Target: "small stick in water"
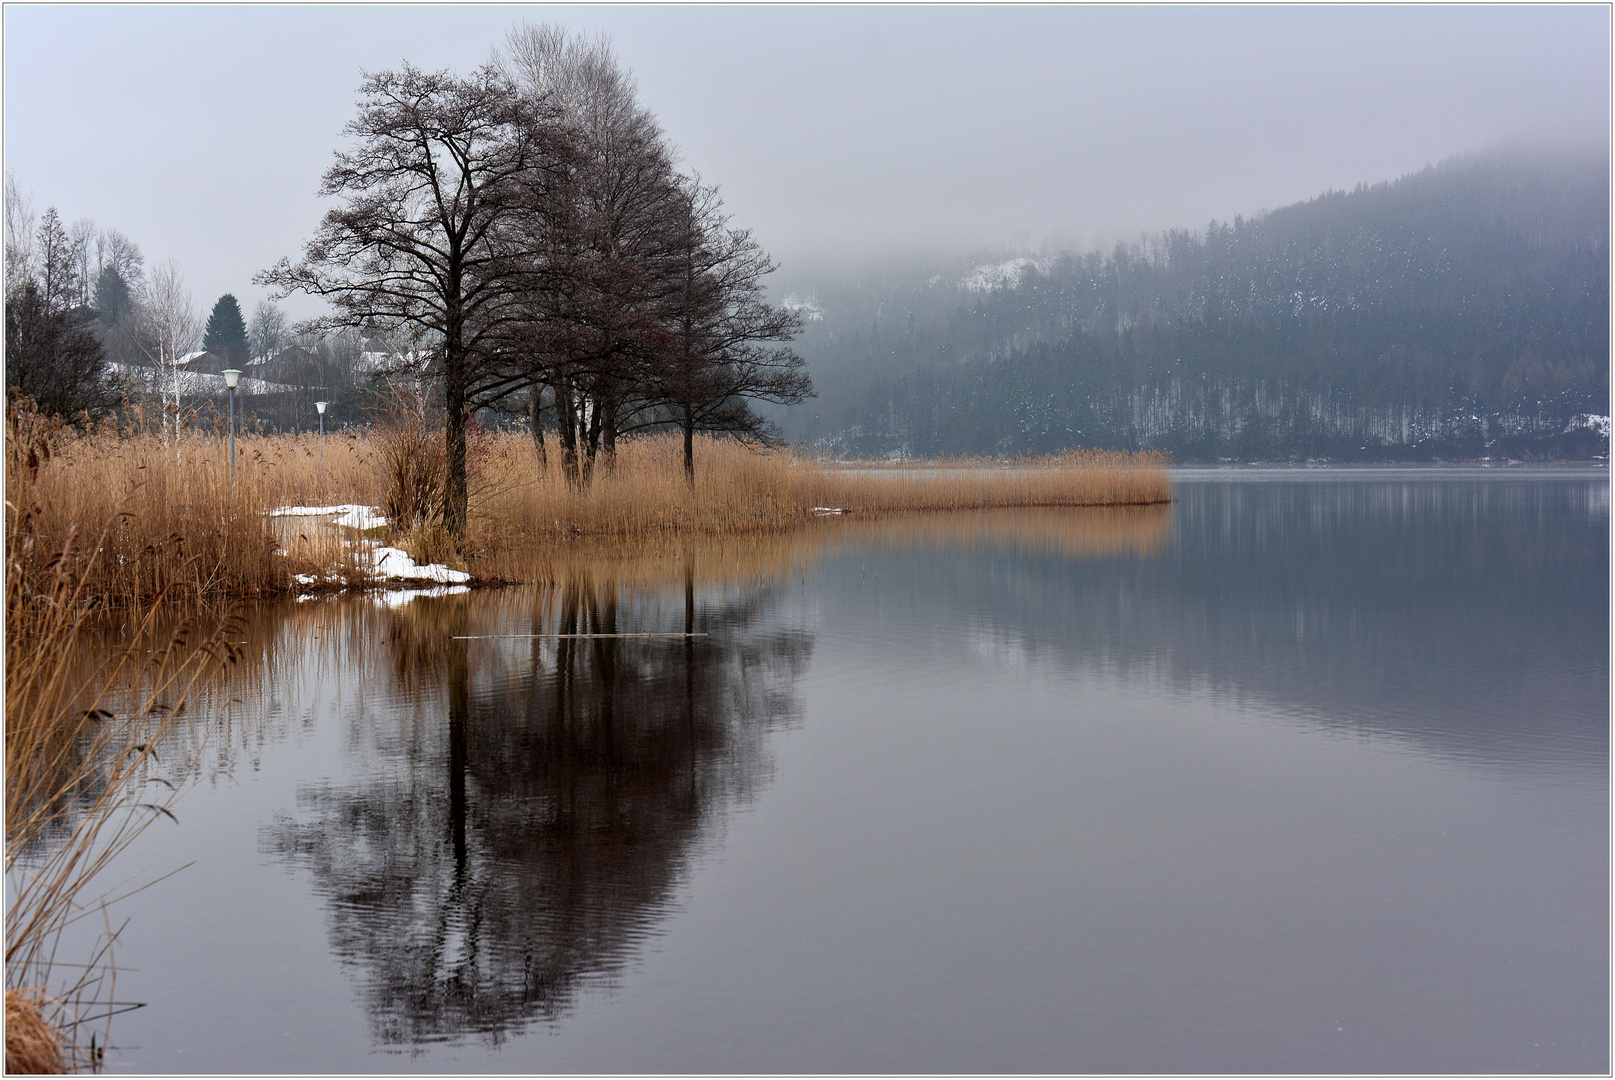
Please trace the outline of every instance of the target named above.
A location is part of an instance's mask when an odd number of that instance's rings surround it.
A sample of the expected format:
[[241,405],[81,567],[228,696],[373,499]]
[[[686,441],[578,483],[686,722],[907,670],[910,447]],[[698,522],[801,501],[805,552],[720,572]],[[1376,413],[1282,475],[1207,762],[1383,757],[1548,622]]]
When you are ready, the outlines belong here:
[[705,637],[710,635],[703,632],[690,633],[678,632],[652,633],[646,632],[626,633],[535,634],[469,635],[459,635],[451,636],[450,640],[532,639],[582,639],[605,638],[672,638]]

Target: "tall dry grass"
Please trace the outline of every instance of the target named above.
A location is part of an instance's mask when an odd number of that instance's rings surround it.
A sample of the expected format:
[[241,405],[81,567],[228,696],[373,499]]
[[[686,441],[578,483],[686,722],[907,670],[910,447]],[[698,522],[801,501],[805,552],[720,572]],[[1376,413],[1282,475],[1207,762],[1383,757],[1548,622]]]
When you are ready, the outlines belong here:
[[32,990],[7,990],[5,996],[5,1070],[8,1075],[44,1075],[65,1073],[60,1035],[44,1018],[44,1000],[39,992]]
[[[543,540],[585,536],[624,537],[665,532],[740,533],[788,528],[815,517],[815,508],[833,508],[860,515],[929,510],[952,511],[1003,507],[1154,505],[1171,501],[1171,485],[1163,455],[1078,451],[1020,462],[1013,466],[869,471],[831,467],[785,450],[759,450],[728,439],[698,439],[694,490],[682,472],[682,448],[677,436],[652,435],[622,442],[612,468],[597,468],[594,482],[584,490],[571,487],[557,471],[487,470],[498,482],[472,506],[472,550],[490,552]],[[518,436],[496,437],[500,460],[521,460]],[[557,447],[547,454],[552,462],[560,457]]]
[[[5,949],[8,1019],[8,1072],[13,1049],[9,1022],[15,1004],[19,1023],[33,1026],[33,1012],[59,1036],[57,1047],[66,1064],[97,1065],[94,1035],[86,1046],[79,1029],[109,1020],[115,1009],[115,971],[109,958],[117,935],[106,909],[119,898],[96,883],[109,864],[156,817],[167,813],[176,785],[152,770],[152,747],[185,708],[187,700],[208,675],[231,658],[231,619],[211,619],[208,630],[194,616],[172,634],[155,633],[156,604],[134,620],[123,646],[94,653],[85,649],[85,625],[105,607],[93,591],[97,563],[107,550],[110,527],[82,542],[73,533],[60,549],[43,548],[35,535],[19,531],[27,519],[11,514],[7,532],[5,723]],[[63,954],[64,934],[85,918],[101,918],[103,930],[87,956],[71,959]],[[17,1045],[16,1052],[34,1067],[49,1059],[49,1039],[37,1036]]]
[[[160,595],[172,598],[251,595],[286,588],[293,574],[308,572],[338,556],[340,545],[318,532],[282,543],[263,511],[288,503],[372,502],[377,486],[372,450],[356,437],[327,436],[322,467],[317,436],[249,436],[238,439],[235,482],[231,483],[226,439],[194,429],[171,438],[154,431],[79,430],[40,416],[14,403],[8,414],[6,488],[7,533],[28,538],[40,551],[64,552],[83,567],[91,594],[107,603],[133,605]],[[92,531],[100,537],[92,551],[83,541]]]
[[[529,436],[472,430],[469,441],[470,518],[466,542],[458,551],[442,530],[437,436],[425,418],[400,409],[369,432],[327,435],[322,465],[317,435],[247,436],[238,440],[235,483],[230,481],[225,438],[193,429],[174,437],[152,431],[72,430],[13,405],[8,417],[7,526],[45,550],[72,550],[87,528],[112,521],[96,552],[91,590],[107,602],[132,605],[153,597],[245,596],[286,590],[298,574],[360,578],[354,551],[340,532],[308,518],[265,518],[275,506],[353,503],[385,507],[394,519],[389,541],[403,546],[420,562],[446,562],[475,569],[534,546],[582,537],[623,538],[673,534],[732,535],[785,530],[814,519],[816,508],[831,508],[862,516],[924,510],[951,511],[1005,507],[1153,505],[1170,501],[1172,488],[1160,455],[1077,451],[1004,465],[966,461],[939,468],[846,469],[781,450],[759,450],[728,439],[699,438],[693,489],[684,475],[679,437],[658,435],[622,440],[613,461],[600,461],[588,486],[569,485],[558,468],[541,469]],[[548,461],[562,457],[552,437]]]

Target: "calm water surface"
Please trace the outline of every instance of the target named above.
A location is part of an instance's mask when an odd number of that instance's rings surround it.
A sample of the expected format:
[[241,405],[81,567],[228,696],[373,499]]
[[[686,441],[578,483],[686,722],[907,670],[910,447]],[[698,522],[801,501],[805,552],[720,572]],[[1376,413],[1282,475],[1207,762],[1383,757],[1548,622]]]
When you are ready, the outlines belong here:
[[[1180,473],[1171,509],[826,521],[797,536],[625,557],[552,558],[547,585],[448,596],[287,602],[250,613],[249,662],[220,708],[200,710],[163,756],[200,781],[123,859],[122,874],[187,868],[124,903],[118,996],[149,1004],[115,1023],[111,1069],[147,1072],[867,1072],[1605,1072],[1609,1071],[1609,482],[1605,471],[1208,470]],[[498,636],[610,631],[705,634],[644,639]]]

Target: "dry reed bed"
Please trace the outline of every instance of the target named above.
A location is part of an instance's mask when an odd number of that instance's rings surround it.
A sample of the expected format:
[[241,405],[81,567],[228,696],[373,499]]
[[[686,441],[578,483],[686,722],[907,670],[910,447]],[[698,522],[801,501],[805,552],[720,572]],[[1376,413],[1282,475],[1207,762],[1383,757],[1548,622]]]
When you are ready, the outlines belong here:
[[[98,547],[92,590],[104,602],[131,605],[150,598],[258,595],[288,590],[295,575],[332,571],[356,583],[362,576],[344,535],[308,519],[267,519],[264,512],[277,506],[352,503],[385,506],[399,500],[388,484],[387,433],[327,435],[322,466],[317,435],[248,436],[238,440],[235,483],[230,482],[225,439],[193,432],[174,437],[77,432],[13,413],[6,476],[8,529],[44,552],[74,551],[79,560]],[[858,515],[1001,507],[1150,505],[1171,501],[1170,481],[1160,455],[1075,452],[1009,467],[859,471],[833,467],[784,451],[761,451],[727,439],[699,438],[693,491],[684,476],[679,438],[661,435],[624,440],[613,462],[599,461],[590,485],[569,485],[557,467],[561,450],[552,436],[547,445],[548,469],[541,469],[531,439],[524,435],[478,432],[471,441],[470,518],[463,565],[485,574],[496,565],[512,567],[511,553],[576,537],[639,538],[668,534],[737,535],[788,530],[813,519],[815,507],[833,507]],[[452,553],[428,525],[396,530],[394,536],[419,562],[439,561]]]
[[34,990],[7,990],[5,996],[5,1072],[9,1075],[34,1075],[57,1074],[65,1072],[60,1041],[55,1030],[43,1019],[41,994]]
[[8,533],[29,542],[36,554],[19,569],[35,574],[61,551],[86,565],[95,554],[90,591],[100,602],[130,605],[155,597],[241,596],[285,590],[293,575],[341,561],[343,548],[337,537],[317,534],[281,555],[263,511],[289,503],[374,500],[376,479],[369,449],[358,438],[328,437],[321,469],[316,435],[238,438],[235,483],[230,482],[226,440],[193,432],[169,440],[153,433],[124,437],[104,432],[85,434],[69,428],[52,430],[46,421],[13,417],[8,440],[6,491]]
[[[130,624],[118,645],[87,651],[85,628],[104,606],[93,591],[100,554],[93,538],[79,559],[41,548],[36,537],[7,528],[5,679],[5,941],[8,1071],[27,1055],[32,1068],[66,1056],[76,1064],[96,1064],[94,1037],[87,1048],[76,1035],[84,1024],[111,1019],[113,982],[110,955],[116,932],[109,924],[89,957],[62,957],[63,932],[85,917],[99,920],[117,897],[108,893],[100,875],[178,791],[173,781],[152,773],[152,747],[184,709],[186,700],[207,677],[232,658],[233,621],[190,613],[173,632],[155,632],[158,605],[128,616]],[[34,1034],[13,1046],[12,1021]],[[26,523],[19,514],[7,526]],[[36,1018],[50,1030],[40,1035]]]
[[[472,501],[473,549],[490,550],[568,536],[630,537],[663,532],[726,534],[790,528],[811,517],[818,506],[858,514],[1006,507],[1152,505],[1171,501],[1171,486],[1162,455],[1075,451],[1012,468],[861,474],[855,470],[832,468],[786,451],[760,451],[730,440],[701,439],[697,447],[694,492],[683,475],[680,443],[675,436],[651,436],[625,442],[612,469],[600,471],[588,489],[573,490],[554,469],[543,474],[501,475],[489,495]],[[548,457],[556,461],[559,449],[551,441]]]

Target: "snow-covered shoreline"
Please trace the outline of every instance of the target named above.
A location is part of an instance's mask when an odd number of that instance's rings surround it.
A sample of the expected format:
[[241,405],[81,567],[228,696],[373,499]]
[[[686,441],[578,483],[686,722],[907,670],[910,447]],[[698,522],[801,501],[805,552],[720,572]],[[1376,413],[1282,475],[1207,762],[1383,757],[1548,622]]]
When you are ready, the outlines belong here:
[[[469,585],[472,576],[467,572],[450,568],[442,564],[419,564],[403,549],[384,545],[361,534],[386,526],[389,520],[375,507],[358,504],[340,504],[328,506],[285,506],[266,511],[267,517],[330,517],[331,524],[357,530],[358,534],[348,538],[349,546],[361,549],[359,563],[367,566],[367,585],[380,586],[391,584],[428,584],[436,588],[413,591],[437,594],[447,587],[458,586],[451,591],[459,591]],[[345,579],[328,572],[324,574],[298,574],[293,577],[294,584],[305,590],[328,588]]]
[[334,516],[333,524],[355,528],[362,531],[385,526],[389,522],[377,508],[360,504],[339,504],[322,507],[294,506],[277,508],[266,512],[266,516],[276,517],[295,516]]

